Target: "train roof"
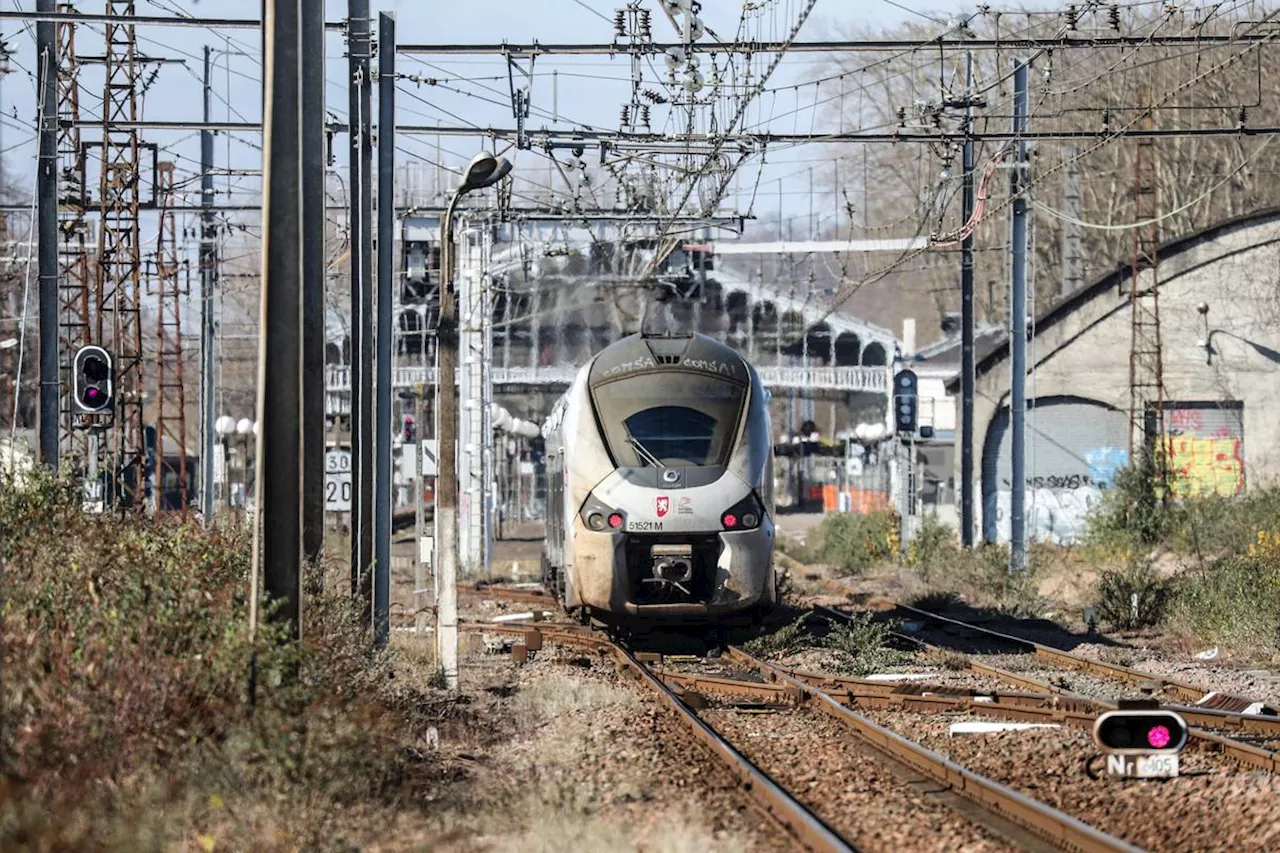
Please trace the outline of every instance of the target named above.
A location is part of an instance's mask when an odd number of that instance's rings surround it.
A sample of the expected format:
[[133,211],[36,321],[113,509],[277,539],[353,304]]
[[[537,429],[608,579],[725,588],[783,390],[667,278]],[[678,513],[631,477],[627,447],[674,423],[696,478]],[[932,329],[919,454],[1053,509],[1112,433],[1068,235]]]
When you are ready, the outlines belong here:
[[669,370],[674,367],[684,371],[709,373],[746,385],[752,380],[749,365],[743,357],[729,346],[703,334],[661,335],[635,334],[619,340],[598,353],[591,365],[588,382],[592,386],[626,375]]

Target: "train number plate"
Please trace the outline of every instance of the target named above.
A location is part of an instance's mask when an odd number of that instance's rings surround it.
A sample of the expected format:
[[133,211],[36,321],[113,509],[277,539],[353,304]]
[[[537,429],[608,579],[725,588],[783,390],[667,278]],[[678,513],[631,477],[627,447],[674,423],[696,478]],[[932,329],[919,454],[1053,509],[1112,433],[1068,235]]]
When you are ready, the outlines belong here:
[[657,521],[635,520],[628,520],[626,529],[629,531],[644,532],[661,532],[663,529],[663,522]]

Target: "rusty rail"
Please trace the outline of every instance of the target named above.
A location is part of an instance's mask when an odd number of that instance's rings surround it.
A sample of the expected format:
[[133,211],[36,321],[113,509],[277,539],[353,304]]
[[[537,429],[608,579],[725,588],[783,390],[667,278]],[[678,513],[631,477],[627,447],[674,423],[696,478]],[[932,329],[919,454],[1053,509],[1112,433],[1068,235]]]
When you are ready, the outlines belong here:
[[1181,680],[1094,660],[1024,638],[976,625],[901,603],[894,603],[897,608],[936,622],[941,622],[1027,648],[1039,658],[1069,668],[1081,670],[1096,675],[1135,684],[1153,683],[1172,694],[1181,701],[1194,705],[1204,699],[1210,692],[1199,686]]
[[695,714],[676,694],[630,652],[609,642],[611,651],[618,662],[632,671],[668,706],[706,747],[740,782],[743,789],[800,844],[810,851],[852,851],[856,850],[825,823],[774,781]]
[[[1252,715],[1181,705],[1164,705],[1181,714],[1192,727],[1188,736],[1207,748],[1245,766],[1280,775],[1280,753],[1232,739],[1194,726],[1233,730],[1280,737],[1280,717]],[[1061,697],[1054,707],[1067,707],[1092,714],[1089,724],[1100,713],[1118,708],[1116,704],[1081,695],[1044,681],[971,660],[968,655],[962,655],[971,671],[980,673],[1036,691],[1042,691]],[[847,621],[850,614],[825,606],[815,608]],[[892,694],[894,690],[861,690],[855,689],[849,691],[867,696]],[[926,648],[938,648],[915,638],[899,635]],[[809,674],[791,673],[804,682]],[[994,706],[976,702],[990,712],[994,712]],[[959,622],[978,631],[987,630]],[[937,616],[926,611],[917,611],[930,616]],[[830,676],[817,676],[830,682]],[[1068,706],[1061,703],[1069,700],[1072,704]],[[1035,646],[1031,641],[1020,641]],[[1001,707],[1008,709],[1009,702]],[[998,632],[988,632],[1003,637]],[[949,617],[937,617],[949,621]]]
[[982,776],[899,735],[854,712],[822,689],[804,683],[771,664],[757,659],[736,647],[732,652],[740,661],[749,662],[765,675],[802,691],[810,703],[844,725],[856,736],[875,749],[945,786],[999,819],[1009,821],[1059,847],[1089,853],[1137,853],[1138,848],[1009,787]]

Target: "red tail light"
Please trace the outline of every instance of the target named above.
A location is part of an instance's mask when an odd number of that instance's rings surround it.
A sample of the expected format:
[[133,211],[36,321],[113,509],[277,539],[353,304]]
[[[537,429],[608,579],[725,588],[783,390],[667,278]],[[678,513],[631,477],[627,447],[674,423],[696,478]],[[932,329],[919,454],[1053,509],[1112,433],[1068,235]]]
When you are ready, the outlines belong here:
[[738,527],[738,518],[733,512],[728,512],[722,518],[723,526],[728,529],[732,529]]
[[616,529],[621,528],[624,520],[621,514],[616,512],[609,515],[608,520],[609,527]]

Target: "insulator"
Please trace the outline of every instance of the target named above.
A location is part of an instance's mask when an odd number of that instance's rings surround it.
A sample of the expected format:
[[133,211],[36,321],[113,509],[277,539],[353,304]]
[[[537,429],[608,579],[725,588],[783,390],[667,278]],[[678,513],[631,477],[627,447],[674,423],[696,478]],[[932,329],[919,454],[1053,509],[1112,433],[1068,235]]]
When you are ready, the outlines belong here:
[[1073,31],[1077,30],[1078,17],[1075,5],[1071,4],[1067,8],[1064,14],[1065,23],[1068,30]]
[[899,127],[905,127],[906,119],[906,109],[903,107],[898,107],[896,111]]
[[1244,129],[1247,122],[1247,108],[1241,105],[1238,115],[1238,129]]
[[614,27],[616,36],[620,38],[627,36],[627,31],[626,10],[619,9],[615,11]]
[[1102,128],[1104,132],[1110,130],[1111,118],[1109,108],[1103,110],[1102,123]]
[[[641,118],[640,123],[647,128],[650,124],[650,109],[649,105],[640,105],[640,114]],[[1243,114],[1243,108],[1242,110],[1242,116]]]
[[630,125],[630,109],[629,105],[623,105],[621,108],[621,125],[625,127]]
[[651,11],[646,8],[639,9],[639,23],[640,35],[645,39],[651,39],[652,35],[651,30]]
[[1108,21],[1111,28],[1119,33],[1120,27],[1120,11],[1118,7],[1113,5],[1108,8]]
[[662,95],[654,89],[646,89],[641,93],[641,95],[655,104],[662,104],[667,103],[666,97]]

